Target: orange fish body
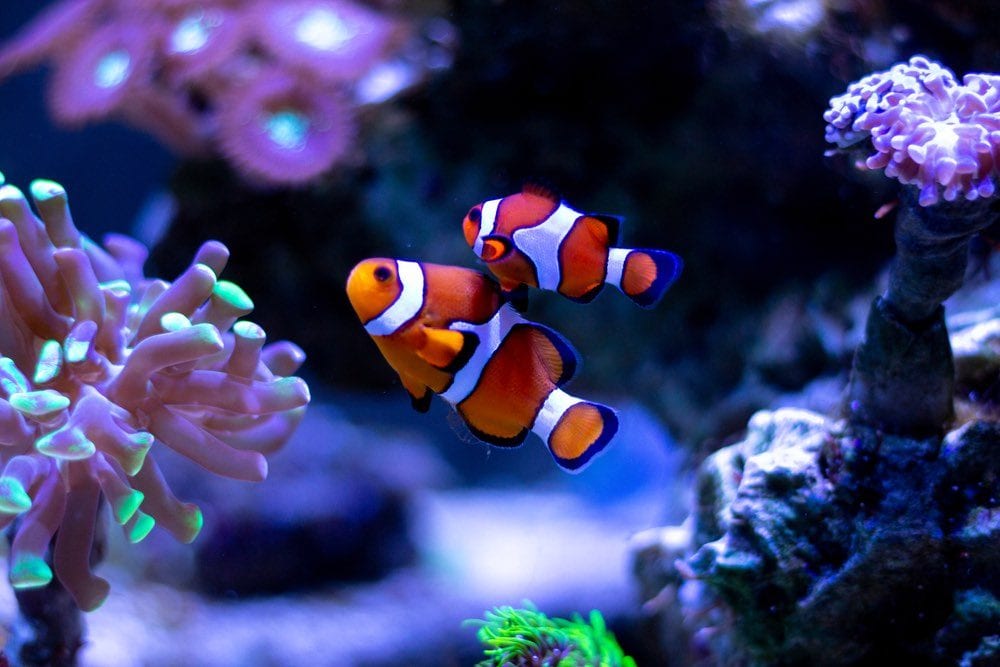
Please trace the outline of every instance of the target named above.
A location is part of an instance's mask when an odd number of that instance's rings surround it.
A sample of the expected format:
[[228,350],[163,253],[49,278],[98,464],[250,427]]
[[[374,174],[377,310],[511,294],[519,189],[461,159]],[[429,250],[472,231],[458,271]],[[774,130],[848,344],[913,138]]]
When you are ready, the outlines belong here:
[[398,375],[417,409],[426,410],[432,394],[437,394],[452,405],[475,436],[499,447],[520,445],[531,431],[540,436],[562,468],[578,471],[606,446],[618,428],[617,416],[611,408],[572,396],[559,388],[571,378],[578,364],[575,352],[561,336],[549,328],[524,320],[503,298],[495,282],[479,272],[463,268],[383,258],[364,260],[353,269],[347,281],[348,297],[369,334]]
[[683,261],[674,253],[663,250],[617,248],[620,219],[612,216],[582,213],[570,207],[553,194],[539,187],[528,185],[519,193],[473,206],[463,221],[463,232],[468,243],[496,277],[507,292],[526,286],[552,290],[578,302],[590,302],[606,284],[612,284],[641,307],[652,307],[680,274]]

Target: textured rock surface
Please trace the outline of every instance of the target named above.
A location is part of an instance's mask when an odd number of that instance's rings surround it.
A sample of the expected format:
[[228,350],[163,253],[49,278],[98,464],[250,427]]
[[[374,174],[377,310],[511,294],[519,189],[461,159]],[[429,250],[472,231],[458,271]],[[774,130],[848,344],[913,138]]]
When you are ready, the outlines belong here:
[[691,654],[671,664],[794,664],[851,665],[895,657],[917,664],[985,664],[998,659],[996,598],[1000,590],[1000,535],[998,474],[1000,470],[1000,424],[976,421],[951,432],[945,438],[909,439],[828,420],[808,411],[785,409],[755,414],[743,440],[712,455],[698,473],[696,507],[685,528],[637,535],[635,564],[652,612],[663,622],[681,623],[690,642]]

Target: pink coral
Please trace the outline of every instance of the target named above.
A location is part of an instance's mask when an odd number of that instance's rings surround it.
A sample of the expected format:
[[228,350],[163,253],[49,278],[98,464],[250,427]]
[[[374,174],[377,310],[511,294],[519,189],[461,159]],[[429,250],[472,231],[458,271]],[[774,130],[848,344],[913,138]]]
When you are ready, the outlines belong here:
[[256,37],[264,47],[280,60],[291,63],[323,81],[349,80],[361,76],[379,60],[398,27],[375,12],[364,7],[340,0],[292,0],[282,3],[258,3],[259,16],[253,21]]
[[71,126],[102,118],[114,113],[121,112],[129,100],[129,95],[151,78],[153,65],[149,52],[148,34],[142,25],[104,26],[94,31],[86,41],[77,42],[74,47],[58,54],[49,90],[49,107],[57,121]]
[[[198,507],[175,499],[148,450],[159,442],[215,473],[241,480],[259,481],[267,475],[266,454],[282,446],[301,419],[310,396],[305,382],[291,375],[305,358],[299,347],[285,341],[267,345],[261,327],[240,318],[252,311],[252,301],[234,284],[217,279],[228,259],[228,250],[218,242],[205,242],[189,267],[172,283],[143,276],[146,247],[126,236],[110,235],[101,248],[75,228],[62,186],[37,180],[30,187],[38,217],[20,190],[7,184],[0,191],[0,355],[0,527],[16,523],[10,555],[10,580],[18,589],[46,585],[55,574],[84,611],[98,607],[108,594],[108,583],[91,572],[89,563],[100,499],[104,497],[131,540],[139,541],[158,523],[186,543],[197,536],[203,519]],[[51,569],[45,557],[54,535]]]
[[[430,70],[441,68],[441,51],[448,47],[432,36],[418,34],[415,22],[345,0],[64,0],[49,8],[0,49],[0,78],[48,61],[55,65],[49,88],[49,105],[57,122],[72,125],[112,118],[123,120],[151,134],[181,154],[193,156],[221,154],[252,182],[286,185],[309,181],[337,164],[355,138],[354,108],[379,102],[422,81]],[[284,90],[294,91],[293,112],[309,122],[299,124],[307,135],[299,141],[271,143],[257,160],[247,158],[251,143],[259,141],[259,119],[274,113],[271,93],[275,79],[289,81]],[[227,113],[227,104],[239,99],[240,112]],[[250,128],[233,126],[253,117]]]
[[969,200],[991,196],[996,192],[1000,162],[1000,76],[989,74],[967,74],[960,85],[951,71],[922,56],[914,56],[909,62],[896,64],[887,71],[871,74],[850,85],[844,94],[832,98],[823,118],[827,121],[826,140],[843,149],[870,138],[874,151],[858,168],[884,169],[885,175],[919,188],[919,204],[929,207],[941,198],[951,202],[961,196]]
[[220,101],[218,142],[230,159],[243,172],[261,180],[277,183],[293,183],[307,181],[321,173],[332,163],[339,160],[349,149],[354,132],[354,126],[344,99],[304,84],[301,80],[285,74],[266,72],[242,87],[236,88]]

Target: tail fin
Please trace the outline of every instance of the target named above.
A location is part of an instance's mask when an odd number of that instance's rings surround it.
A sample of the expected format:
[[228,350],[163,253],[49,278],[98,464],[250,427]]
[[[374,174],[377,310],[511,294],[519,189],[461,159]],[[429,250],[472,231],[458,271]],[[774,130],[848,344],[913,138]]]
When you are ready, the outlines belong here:
[[649,308],[655,305],[679,275],[684,264],[679,256],[667,250],[610,248],[606,282],[616,286],[639,306]]
[[531,429],[543,439],[558,465],[569,472],[579,472],[600,452],[605,448],[617,431],[618,419],[615,410],[598,403],[578,399],[559,389],[554,389],[541,408]]

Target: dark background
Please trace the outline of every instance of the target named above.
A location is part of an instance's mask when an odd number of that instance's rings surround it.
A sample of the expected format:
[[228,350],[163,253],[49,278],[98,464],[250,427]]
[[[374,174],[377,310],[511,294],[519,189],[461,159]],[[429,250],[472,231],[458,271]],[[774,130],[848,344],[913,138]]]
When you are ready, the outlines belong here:
[[[72,130],[54,127],[45,108],[46,70],[38,69],[0,82],[0,170],[22,187],[38,176],[66,184],[80,228],[97,237],[106,230],[129,231],[142,207],[158,192],[172,192],[179,204],[175,222],[154,253],[151,268],[169,279],[184,267],[195,247],[208,236],[222,239],[234,252],[226,277],[241,284],[258,304],[254,316],[273,336],[299,341],[310,357],[305,372],[318,382],[337,389],[385,390],[396,382],[355,321],[343,295],[343,282],[352,264],[373,253],[476,266],[459,233],[460,218],[473,203],[513,192],[530,179],[552,185],[577,209],[623,214],[626,245],[672,248],[686,259],[685,273],[657,309],[643,312],[610,291],[584,308],[544,294],[534,298],[530,316],[554,325],[578,347],[586,364],[577,382],[587,390],[634,397],[657,410],[683,437],[702,438],[703,432],[685,433],[681,412],[711,405],[727,396],[745,375],[747,355],[773,299],[796,289],[811,299],[839,300],[870,281],[891,254],[891,220],[875,221],[871,214],[894,197],[895,185],[877,174],[858,174],[845,156],[825,157],[822,114],[830,98],[859,76],[922,52],[957,72],[997,70],[997,17],[990,2],[868,2],[815,3],[822,18],[810,32],[767,30],[768,12],[794,3],[693,2],[389,2],[382,8],[411,16],[447,18],[459,35],[453,65],[422,87],[365,116],[361,139],[364,161],[335,168],[317,187],[264,194],[245,187],[224,163],[195,163],[169,153],[148,136],[113,121]],[[38,2],[7,0],[0,9],[0,38],[11,34],[35,13]]]

